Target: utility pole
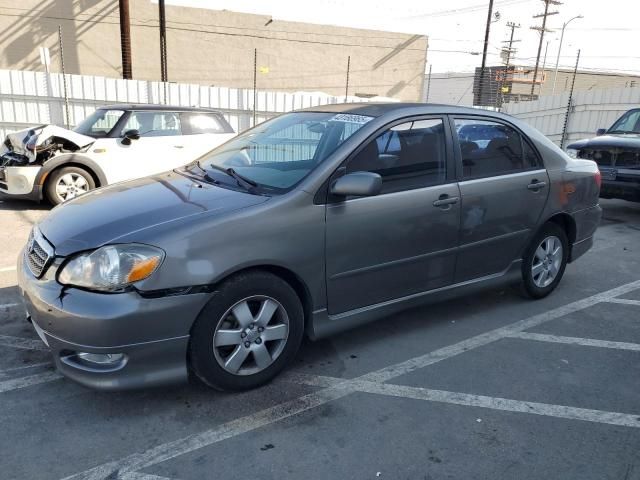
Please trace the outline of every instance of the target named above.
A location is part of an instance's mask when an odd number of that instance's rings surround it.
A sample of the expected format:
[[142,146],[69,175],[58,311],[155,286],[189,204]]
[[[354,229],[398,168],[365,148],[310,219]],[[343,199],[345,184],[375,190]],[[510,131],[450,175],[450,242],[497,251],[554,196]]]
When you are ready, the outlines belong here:
[[530,27],[531,29],[539,31],[540,35],[540,39],[538,48],[536,61],[534,70],[534,74],[530,93],[533,98],[537,78],[538,74],[538,70],[540,58],[542,50],[543,41],[545,32],[549,32],[551,31],[546,29],[546,25],[547,17],[553,15],[558,14],[559,11],[549,12],[549,5],[561,5],[562,3],[557,0],[542,0],[545,5],[545,9],[543,14],[534,15],[533,18],[542,18],[542,25],[540,26]]
[[502,107],[504,96],[503,90],[505,81],[509,73],[511,55],[515,53],[515,49],[513,47],[513,42],[518,42],[521,40],[514,40],[514,33],[516,28],[520,28],[520,25],[513,22],[507,22],[507,27],[511,28],[510,37],[508,41],[503,41],[503,43],[508,43],[508,47],[503,47],[502,52],[501,52],[505,59],[505,65],[504,72],[501,79],[500,87],[498,108]]
[[486,58],[487,54],[491,22],[493,10],[493,0],[489,0],[489,4],[484,43],[482,59],[480,73],[479,84],[478,101],[480,105],[482,101],[485,79]]
[[165,4],[165,0],[159,0],[158,4],[159,6],[159,17],[160,39],[160,50],[161,72],[161,82],[168,82],[167,59],[166,29]]
[[119,0],[120,28],[122,64],[123,79],[132,79],[132,69],[131,48],[130,25],[129,0]]

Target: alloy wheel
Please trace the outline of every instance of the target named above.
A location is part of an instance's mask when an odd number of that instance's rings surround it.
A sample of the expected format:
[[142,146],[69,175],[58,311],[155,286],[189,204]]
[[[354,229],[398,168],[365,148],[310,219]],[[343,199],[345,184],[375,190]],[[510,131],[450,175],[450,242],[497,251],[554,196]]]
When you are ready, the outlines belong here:
[[547,287],[554,281],[558,274],[563,260],[563,249],[561,240],[555,236],[550,236],[543,239],[535,251],[532,262],[531,271],[532,278],[535,285],[541,288]]
[[213,337],[213,350],[216,360],[221,367],[228,372],[235,375],[251,375],[264,370],[274,363],[283,351],[286,344],[289,332],[289,320],[286,310],[278,301],[270,297],[262,296],[251,296],[240,301],[227,310],[219,322]]
[[56,194],[62,202],[88,192],[90,188],[89,184],[86,178],[78,173],[70,172],[60,177],[56,185]]

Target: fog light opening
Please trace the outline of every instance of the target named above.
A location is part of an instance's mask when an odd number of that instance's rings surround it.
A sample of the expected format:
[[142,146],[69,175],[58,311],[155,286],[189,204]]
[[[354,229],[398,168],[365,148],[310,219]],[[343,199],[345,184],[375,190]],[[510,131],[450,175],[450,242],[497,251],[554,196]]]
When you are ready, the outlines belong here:
[[109,366],[117,364],[123,361],[125,356],[121,353],[113,353],[101,354],[82,352],[78,352],[77,355],[78,358],[83,361],[100,365]]

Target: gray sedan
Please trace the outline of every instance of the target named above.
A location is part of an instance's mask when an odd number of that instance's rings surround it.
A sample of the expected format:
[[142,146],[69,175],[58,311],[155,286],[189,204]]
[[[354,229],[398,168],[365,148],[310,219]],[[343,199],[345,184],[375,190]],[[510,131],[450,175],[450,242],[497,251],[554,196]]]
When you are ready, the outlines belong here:
[[530,298],[543,298],[556,288],[567,265],[589,250],[602,213],[598,204],[600,173],[592,160],[571,159],[538,131],[509,116],[481,110],[422,104],[348,104],[318,107],[282,115],[248,131],[185,167],[150,177],[98,189],[55,208],[34,230],[18,262],[19,282],[30,322],[51,351],[57,368],[68,377],[90,387],[109,390],[143,387],[188,379],[190,372],[212,387],[229,390],[251,389],[272,379],[294,358],[304,335],[316,339],[383,317],[402,309],[506,283],[519,283]]

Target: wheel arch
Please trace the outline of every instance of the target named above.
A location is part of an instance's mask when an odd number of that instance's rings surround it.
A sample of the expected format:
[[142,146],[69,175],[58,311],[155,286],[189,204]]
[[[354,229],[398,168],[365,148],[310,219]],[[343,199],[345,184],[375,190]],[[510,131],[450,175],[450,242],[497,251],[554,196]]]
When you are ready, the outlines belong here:
[[559,212],[549,217],[546,221],[541,223],[538,229],[538,232],[547,223],[553,223],[562,229],[566,234],[568,242],[568,254],[569,262],[570,264],[573,254],[573,246],[576,241],[577,235],[577,226],[574,218],[569,214],[565,212]]
[[548,222],[554,223],[564,230],[567,236],[569,243],[570,249],[576,240],[577,230],[575,219],[570,215],[566,213],[562,212],[563,213],[558,213],[550,217],[547,221]]
[[238,275],[257,271],[270,273],[280,278],[288,284],[294,291],[300,300],[303,310],[305,332],[312,317],[313,305],[313,298],[307,285],[300,276],[290,269],[279,265],[269,264],[259,264],[242,268],[228,273],[216,281],[214,285],[218,285]]
[[108,184],[105,174],[101,167],[93,160],[83,155],[75,154],[66,154],[55,157],[44,163],[37,176],[35,182],[36,185],[40,185],[44,188],[52,173],[61,168],[74,166],[86,170],[92,177],[97,188]]

